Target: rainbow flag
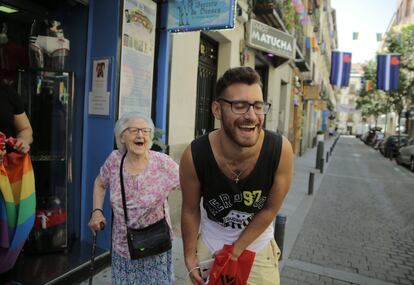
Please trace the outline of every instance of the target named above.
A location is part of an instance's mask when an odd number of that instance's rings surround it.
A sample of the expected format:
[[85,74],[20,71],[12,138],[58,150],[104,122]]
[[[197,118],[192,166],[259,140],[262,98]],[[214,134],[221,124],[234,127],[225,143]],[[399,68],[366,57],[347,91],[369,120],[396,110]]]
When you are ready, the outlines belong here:
[[371,91],[372,87],[372,81],[370,80],[366,80],[365,89],[365,90],[367,93]]
[[358,40],[359,34],[358,32],[353,32],[353,40]]
[[3,159],[3,163],[0,163],[0,273],[10,270],[14,265],[21,250],[32,228],[35,218],[35,210],[36,204],[34,175],[31,160],[28,154],[21,154],[13,152],[5,155]]
[[377,33],[376,36],[377,42],[383,41],[382,40],[382,33]]

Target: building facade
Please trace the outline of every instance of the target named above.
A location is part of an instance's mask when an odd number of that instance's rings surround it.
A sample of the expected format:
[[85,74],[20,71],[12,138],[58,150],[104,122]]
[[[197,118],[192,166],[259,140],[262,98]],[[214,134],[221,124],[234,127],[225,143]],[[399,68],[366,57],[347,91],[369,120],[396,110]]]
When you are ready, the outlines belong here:
[[[17,265],[17,273],[23,284],[32,279],[45,283],[61,279],[77,268],[85,268],[91,248],[92,236],[87,226],[92,208],[93,184],[101,166],[114,147],[113,128],[118,117],[127,110],[141,111],[150,115],[158,128],[162,130],[167,152],[178,162],[185,147],[195,138],[209,132],[218,126],[211,113],[210,106],[213,99],[215,81],[229,68],[240,66],[251,66],[262,76],[264,99],[272,104],[265,121],[265,128],[285,135],[292,144],[295,154],[300,155],[315,144],[317,130],[326,130],[332,124],[336,101],[333,90],[329,84],[330,54],[337,46],[335,15],[329,0],[255,0],[240,0],[235,4],[235,28],[211,31],[203,30],[170,34],[167,28],[168,1],[136,0],[119,0],[17,1],[9,0],[9,4],[21,11],[9,16],[0,15],[9,25],[9,38],[19,40],[25,53],[29,48],[33,21],[38,18],[51,23],[60,22],[66,39],[70,42],[70,50],[66,49],[66,64],[63,68],[38,66],[34,74],[30,64],[2,68],[2,74],[9,75],[12,69],[16,89],[27,99],[26,106],[30,106],[31,121],[34,126],[35,149],[44,136],[52,139],[39,146],[39,153],[32,153],[37,180],[38,204],[36,212],[39,227],[33,238],[35,255],[23,255]],[[98,235],[98,255],[108,257],[111,244],[111,230],[106,230]],[[180,195],[176,193],[170,199],[173,223],[179,224]],[[61,266],[51,263],[49,267],[44,266],[50,252],[58,252]],[[60,213],[58,227],[47,224],[46,218],[56,212]],[[110,225],[111,211],[107,194],[104,211]],[[55,146],[64,145],[64,156],[57,156]],[[28,75],[18,77],[18,69],[28,69]],[[64,141],[59,141],[61,126],[65,127]],[[47,244],[51,240],[56,242],[56,246],[50,249]],[[49,54],[51,46],[44,46],[44,54]],[[38,101],[42,94],[50,101]]]

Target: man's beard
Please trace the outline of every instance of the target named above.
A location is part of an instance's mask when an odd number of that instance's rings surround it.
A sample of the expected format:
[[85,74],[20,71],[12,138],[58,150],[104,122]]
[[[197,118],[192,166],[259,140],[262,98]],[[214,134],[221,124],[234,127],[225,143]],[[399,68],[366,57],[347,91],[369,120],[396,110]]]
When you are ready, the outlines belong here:
[[[241,147],[251,147],[255,145],[259,139],[259,135],[261,130],[261,127],[256,123],[252,123],[251,121],[244,120],[240,123],[236,121],[234,124],[234,126],[227,123],[226,123],[226,119],[222,120],[222,126],[221,126],[227,137],[237,145]],[[255,126],[254,132],[256,134],[250,138],[242,138],[236,134],[236,132],[241,130],[238,130],[238,126],[243,125],[252,125],[254,124]]]

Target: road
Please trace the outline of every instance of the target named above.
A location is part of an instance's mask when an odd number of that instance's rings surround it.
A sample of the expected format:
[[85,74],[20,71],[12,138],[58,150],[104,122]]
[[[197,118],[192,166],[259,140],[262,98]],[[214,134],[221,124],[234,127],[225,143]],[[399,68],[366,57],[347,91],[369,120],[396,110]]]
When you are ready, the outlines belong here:
[[414,284],[414,173],[383,157],[380,153],[365,145],[354,137],[340,137],[321,181],[320,187],[314,195],[314,199],[290,253],[284,263],[281,274],[281,285],[300,284]]

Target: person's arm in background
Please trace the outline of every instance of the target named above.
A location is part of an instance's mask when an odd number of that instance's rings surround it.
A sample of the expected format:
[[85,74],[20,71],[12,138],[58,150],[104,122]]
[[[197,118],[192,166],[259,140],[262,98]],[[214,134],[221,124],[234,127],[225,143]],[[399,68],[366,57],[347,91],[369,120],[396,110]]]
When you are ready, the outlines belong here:
[[14,124],[16,132],[16,138],[17,140],[15,146],[14,144],[14,149],[22,153],[27,153],[30,149],[30,145],[33,141],[33,132],[28,118],[26,114],[23,112],[22,114],[14,115]]
[[232,259],[237,259],[242,252],[258,237],[259,237],[275,218],[281,207],[285,197],[288,192],[292,180],[293,170],[293,151],[290,142],[283,136],[283,141],[280,160],[275,175],[274,182],[264,208],[254,215],[253,219],[241,234],[237,241],[234,244]]
[[93,195],[93,210],[88,226],[95,235],[95,231],[103,229],[102,228],[102,222],[105,227],[106,225],[106,220],[104,216],[103,208],[104,200],[106,189],[104,185],[104,183],[100,175],[98,175],[95,180],[94,184]]
[[201,196],[200,183],[197,176],[193,162],[191,151],[191,146],[188,146],[183,153],[179,167],[180,181],[182,193],[181,227],[183,243],[185,264],[189,272],[189,275],[193,284],[204,284],[204,282],[200,275],[199,270],[193,270],[199,266],[199,261],[196,254],[197,239],[200,223],[200,202]]

